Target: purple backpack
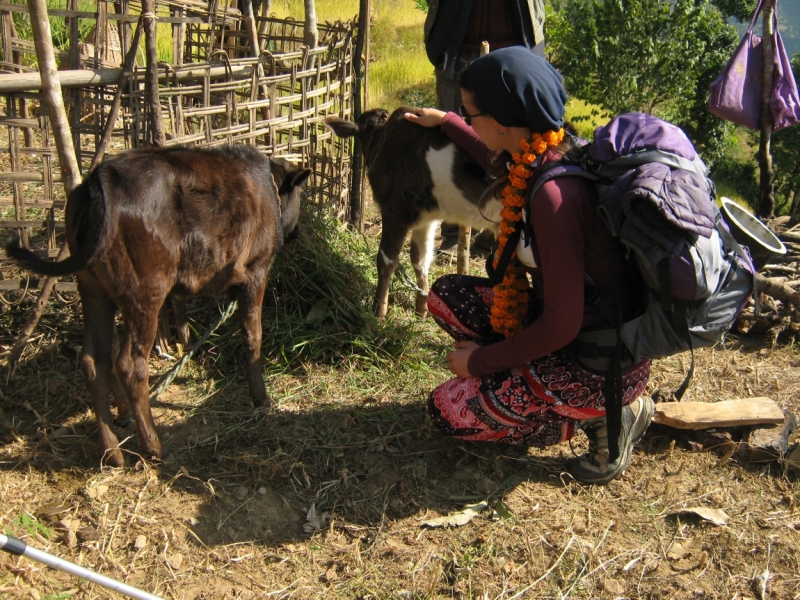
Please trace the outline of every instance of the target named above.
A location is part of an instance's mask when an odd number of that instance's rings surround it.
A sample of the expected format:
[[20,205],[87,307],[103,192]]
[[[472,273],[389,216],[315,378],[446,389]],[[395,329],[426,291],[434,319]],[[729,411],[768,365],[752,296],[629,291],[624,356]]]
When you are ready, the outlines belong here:
[[[645,285],[646,295],[642,315],[620,325],[620,336],[635,361],[660,358],[695,348],[713,345],[723,338],[753,292],[755,269],[748,253],[731,236],[716,207],[714,185],[706,176],[706,167],[682,129],[655,117],[640,113],[627,113],[614,118],[606,125],[595,129],[593,141],[566,155],[562,160],[543,165],[528,192],[531,200],[543,184],[556,177],[575,176],[593,180],[598,194],[598,211],[607,226],[626,248],[626,254]],[[602,298],[598,310],[604,310]]]
[[[530,203],[540,187],[553,178],[573,175],[593,181],[598,195],[598,210],[603,221],[624,246],[633,271],[641,277],[643,296],[639,315],[623,323],[616,302],[600,295],[586,275],[586,302],[591,303],[613,327],[606,346],[596,332],[581,334],[567,348],[579,359],[611,358],[605,393],[608,420],[610,461],[618,455],[617,441],[621,425],[622,397],[622,346],[626,348],[635,362],[669,356],[688,350],[692,352],[691,366],[682,385],[672,393],[679,401],[690,384],[694,369],[693,349],[721,342],[754,291],[755,271],[748,252],[733,239],[715,206],[715,186],[706,176],[706,167],[682,129],[650,115],[628,112],[595,129],[593,142],[582,145],[559,160],[541,167],[527,193]],[[534,240],[533,232],[525,230],[525,240]],[[505,247],[517,248],[516,239]]]
[[[673,394],[679,401],[690,384],[694,369],[693,349],[717,343],[724,337],[754,291],[755,271],[748,252],[735,241],[725,225],[714,202],[714,185],[706,176],[706,167],[682,129],[650,115],[629,112],[596,129],[593,142],[582,144],[559,160],[540,167],[528,189],[527,202],[532,202],[542,185],[552,179],[565,176],[582,177],[595,183],[601,219],[624,246],[633,271],[640,276],[643,294],[639,315],[623,323],[616,302],[601,295],[586,275],[586,302],[592,304],[610,324],[609,333],[583,332],[567,347],[583,364],[600,359],[610,365],[604,393],[608,418],[610,461],[618,456],[617,441],[621,426],[623,345],[635,362],[669,356],[688,350],[693,352],[690,369],[682,385]],[[493,285],[501,281],[523,232],[526,245],[536,239],[528,224],[520,222],[494,268],[491,256],[487,262],[487,272]]]

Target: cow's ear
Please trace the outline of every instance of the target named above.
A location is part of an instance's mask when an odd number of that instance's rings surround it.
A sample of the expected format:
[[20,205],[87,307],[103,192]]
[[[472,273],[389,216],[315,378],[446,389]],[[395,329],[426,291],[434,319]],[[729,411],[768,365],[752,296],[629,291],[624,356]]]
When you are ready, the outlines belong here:
[[323,125],[329,129],[339,137],[343,138],[356,136],[359,132],[358,126],[354,123],[337,117],[328,117],[323,120]]
[[293,189],[303,185],[312,173],[312,169],[307,168],[300,171],[293,176],[291,182],[291,188]]

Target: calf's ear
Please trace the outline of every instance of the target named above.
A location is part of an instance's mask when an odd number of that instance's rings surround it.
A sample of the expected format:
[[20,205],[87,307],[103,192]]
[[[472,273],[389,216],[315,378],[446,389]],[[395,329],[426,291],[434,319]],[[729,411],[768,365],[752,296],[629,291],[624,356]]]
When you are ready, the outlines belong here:
[[300,171],[293,176],[290,184],[292,189],[303,185],[312,173],[312,169],[307,168]]
[[354,123],[337,117],[328,117],[323,120],[323,125],[329,129],[339,137],[343,138],[356,136],[359,132],[358,126]]

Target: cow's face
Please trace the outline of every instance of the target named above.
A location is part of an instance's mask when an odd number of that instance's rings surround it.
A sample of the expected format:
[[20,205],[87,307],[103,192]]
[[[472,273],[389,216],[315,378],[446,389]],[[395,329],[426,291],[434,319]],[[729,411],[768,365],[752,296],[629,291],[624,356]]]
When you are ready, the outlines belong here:
[[277,189],[282,213],[281,221],[284,241],[289,241],[297,237],[298,222],[300,213],[301,199],[306,196],[308,179],[312,172],[310,169],[303,169],[283,158],[271,158],[270,167]]
[[389,111],[382,109],[373,109],[362,114],[355,123],[336,117],[329,117],[323,120],[323,124],[340,138],[355,137],[361,142],[361,148],[369,163],[370,150],[378,143],[380,137],[379,132],[389,117]]

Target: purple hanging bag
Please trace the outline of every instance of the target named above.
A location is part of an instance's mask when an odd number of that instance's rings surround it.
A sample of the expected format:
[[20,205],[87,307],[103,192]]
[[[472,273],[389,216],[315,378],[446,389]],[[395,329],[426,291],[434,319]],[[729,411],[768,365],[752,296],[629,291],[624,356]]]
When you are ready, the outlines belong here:
[[770,104],[774,123],[773,132],[797,124],[800,120],[800,97],[790,61],[776,25],[775,32],[775,60],[774,82]]
[[[763,0],[759,0],[749,26],[739,45],[721,74],[711,85],[708,106],[709,111],[726,120],[755,129],[760,129],[762,98],[762,74],[764,67],[764,55],[762,37],[752,32],[763,7]],[[776,131],[800,122],[800,98],[789,60],[778,29],[776,0],[773,16],[774,22],[774,66],[773,87],[770,104],[774,124],[772,129]]]

